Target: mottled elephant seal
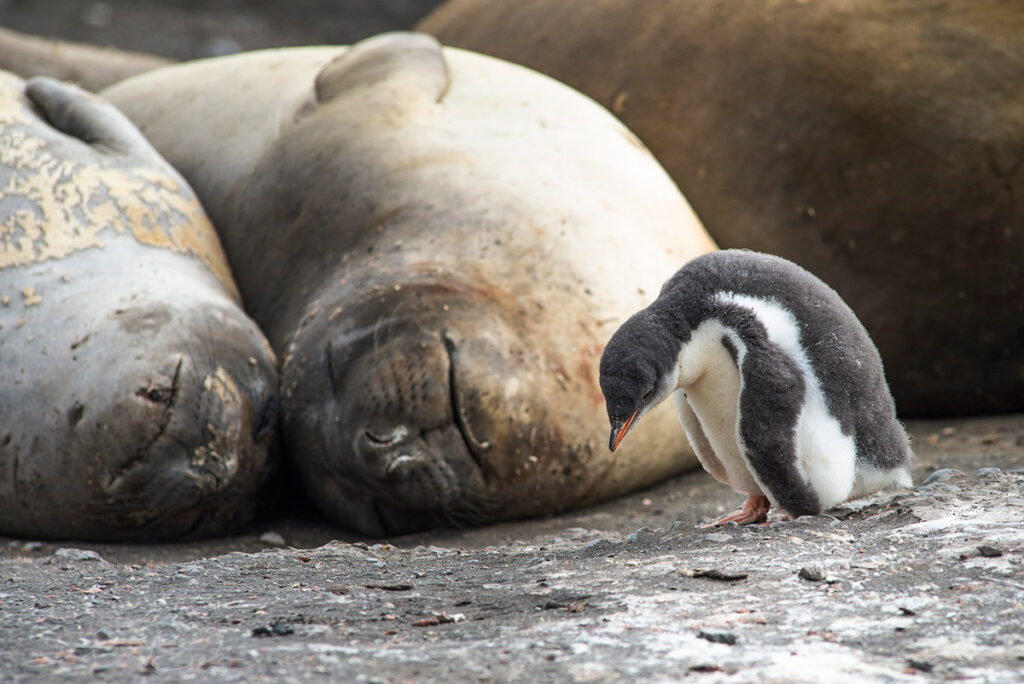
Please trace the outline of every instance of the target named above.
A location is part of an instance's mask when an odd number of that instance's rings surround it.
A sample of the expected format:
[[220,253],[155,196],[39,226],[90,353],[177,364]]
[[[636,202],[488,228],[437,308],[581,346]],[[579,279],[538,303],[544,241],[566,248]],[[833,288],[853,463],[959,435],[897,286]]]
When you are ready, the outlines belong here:
[[446,43],[515,61],[558,78],[608,106],[653,150],[693,205],[712,237],[721,245],[775,253],[801,264],[832,285],[858,314],[880,349],[899,409],[905,416],[1024,410],[1024,224],[1021,199],[1024,194],[1024,5],[1000,0],[853,0],[697,0],[620,2],[616,0],[517,1],[449,0],[419,26]]
[[682,264],[714,247],[671,180],[632,134],[594,102],[537,73],[486,57],[441,47],[430,37],[414,34],[386,34],[351,47],[273,50],[178,65],[136,76],[106,91],[193,185],[221,235],[247,306],[282,359],[282,440],[317,506],[342,526],[370,535],[393,534],[444,524],[478,523],[553,512],[645,485],[696,464],[691,451],[676,440],[678,429],[670,409],[652,417],[628,448],[613,457],[606,450],[597,365],[604,341],[629,313],[653,299],[662,281]]
[[253,321],[243,312],[218,239],[191,190],[115,108],[75,88],[44,79],[30,82],[27,99],[22,81],[0,71],[0,533],[38,538],[155,539],[226,534],[250,519],[272,462],[270,448],[276,413],[277,379],[272,352]]

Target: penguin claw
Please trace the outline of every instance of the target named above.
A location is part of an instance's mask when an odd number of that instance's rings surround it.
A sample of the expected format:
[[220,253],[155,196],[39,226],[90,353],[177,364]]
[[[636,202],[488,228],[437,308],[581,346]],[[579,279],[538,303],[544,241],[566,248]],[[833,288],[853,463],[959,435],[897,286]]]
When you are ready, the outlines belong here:
[[764,495],[749,495],[741,510],[708,524],[702,525],[702,529],[717,527],[733,522],[739,525],[744,525],[754,523],[764,523],[767,519],[767,515],[771,505],[769,500]]

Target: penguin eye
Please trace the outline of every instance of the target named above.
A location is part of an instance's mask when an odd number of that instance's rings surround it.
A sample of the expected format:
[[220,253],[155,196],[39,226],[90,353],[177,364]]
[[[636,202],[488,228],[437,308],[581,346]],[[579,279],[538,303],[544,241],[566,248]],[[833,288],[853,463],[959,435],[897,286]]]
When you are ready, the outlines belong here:
[[642,401],[646,402],[653,396],[654,392],[654,388],[650,388],[644,393],[642,397]]

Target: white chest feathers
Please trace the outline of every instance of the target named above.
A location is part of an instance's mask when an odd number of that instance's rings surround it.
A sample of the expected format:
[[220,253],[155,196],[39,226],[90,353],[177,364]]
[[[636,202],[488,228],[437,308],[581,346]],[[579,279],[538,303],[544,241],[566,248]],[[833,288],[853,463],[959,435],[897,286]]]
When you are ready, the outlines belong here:
[[[759,455],[750,452],[741,435],[740,398],[750,380],[744,377],[744,362],[750,350],[737,331],[717,319],[709,319],[700,324],[680,351],[678,362],[678,386],[674,395],[679,418],[702,464],[709,473],[742,493],[766,495],[774,506],[778,505],[774,493],[765,488],[749,463]],[[856,473],[856,446],[852,437],[844,435],[837,420],[828,410],[823,391],[801,342],[799,327],[792,313],[775,301],[731,293],[723,293],[718,296],[719,301],[741,307],[757,319],[767,332],[768,341],[792,361],[803,377],[805,392],[793,432],[792,453],[783,455],[794,462],[797,474],[815,492],[825,510],[844,501],[852,494]],[[735,362],[724,343],[727,339],[736,353]]]

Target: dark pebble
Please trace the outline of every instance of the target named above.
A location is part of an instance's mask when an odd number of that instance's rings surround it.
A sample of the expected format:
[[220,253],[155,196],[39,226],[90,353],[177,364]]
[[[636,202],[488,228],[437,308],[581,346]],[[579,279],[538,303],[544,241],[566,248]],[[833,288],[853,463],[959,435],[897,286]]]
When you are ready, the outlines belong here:
[[805,566],[800,568],[797,575],[802,579],[814,582],[819,582],[823,580],[824,574],[820,568],[809,567]]
[[392,584],[368,584],[363,586],[369,589],[374,589],[395,592],[409,591],[413,589],[413,585],[410,583],[396,583]]
[[748,574],[744,572],[728,571],[724,571],[716,569],[705,569],[694,572],[693,577],[700,577],[717,580],[726,581],[739,581],[747,578]]
[[996,547],[986,545],[982,545],[977,547],[978,552],[983,556],[991,558],[994,557],[999,557],[1003,555],[1003,551]]
[[920,486],[923,487],[933,484],[946,482],[955,475],[962,474],[963,471],[956,469],[940,469],[933,473],[924,480]]
[[913,668],[921,672],[925,672],[926,673],[932,671],[934,666],[930,663],[926,661],[917,660],[913,659],[908,659],[907,663],[909,667]]
[[260,626],[252,630],[252,636],[257,637],[270,637],[291,635],[295,630],[283,620],[279,620],[272,623],[268,626]]
[[730,645],[734,645],[736,642],[736,637],[734,634],[725,632],[711,632],[703,630],[700,630],[697,635],[698,637],[714,643],[720,643]]
[[96,634],[97,638],[101,640],[108,640],[111,638],[109,633],[104,629],[99,629]]
[[635,531],[626,539],[626,543],[633,543],[645,539],[653,538],[654,534],[648,527],[641,527]]

